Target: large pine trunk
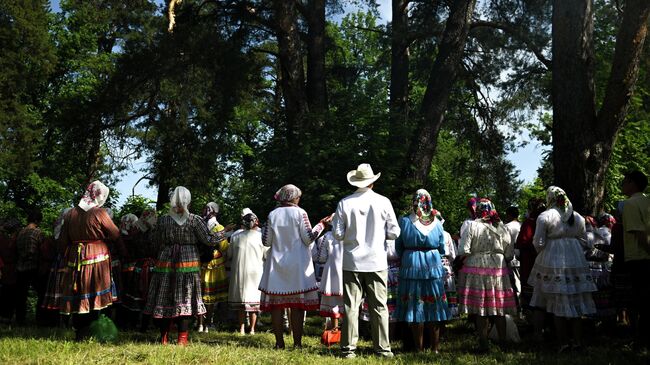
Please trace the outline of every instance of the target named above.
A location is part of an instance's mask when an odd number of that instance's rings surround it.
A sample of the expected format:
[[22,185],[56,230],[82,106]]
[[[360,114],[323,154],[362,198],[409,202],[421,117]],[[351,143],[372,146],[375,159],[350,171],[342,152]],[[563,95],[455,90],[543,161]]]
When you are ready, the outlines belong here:
[[600,112],[596,112],[596,97],[594,89],[594,60],[593,27],[594,12],[592,0],[577,0],[571,1],[555,0],[553,6],[553,83],[552,90],[553,112],[553,160],[555,184],[565,189],[576,210],[583,214],[597,214],[602,208],[604,193],[604,178],[609,165],[616,136],[625,121],[626,110],[638,72],[639,58],[646,35],[650,3],[646,0],[631,0],[626,2],[623,19],[617,38],[612,70]]
[[278,46],[278,53],[281,75],[281,85],[286,119],[288,144],[291,146],[299,143],[299,138],[304,131],[306,118],[309,110],[305,91],[305,81],[300,39],[298,30],[296,9],[294,1],[274,0],[274,16]]
[[408,8],[409,0],[392,0],[391,68],[390,91],[390,110],[391,126],[390,133],[396,149],[401,150],[408,142],[408,137],[405,132],[409,129],[405,125],[408,121],[409,71],[409,50],[408,27]]
[[326,0],[309,0],[307,11],[308,31],[307,48],[308,52],[307,73],[307,97],[312,123],[316,127],[322,127],[327,109],[327,96],[326,79],[325,56],[325,48]]
[[431,70],[426,90],[421,105],[418,126],[413,134],[409,148],[406,175],[412,177],[412,182],[419,186],[426,182],[436,148],[438,135],[443,122],[450,95],[460,69],[465,46],[471,23],[471,17],[475,8],[476,0],[457,0],[452,3],[441,42],[438,48],[438,54]]

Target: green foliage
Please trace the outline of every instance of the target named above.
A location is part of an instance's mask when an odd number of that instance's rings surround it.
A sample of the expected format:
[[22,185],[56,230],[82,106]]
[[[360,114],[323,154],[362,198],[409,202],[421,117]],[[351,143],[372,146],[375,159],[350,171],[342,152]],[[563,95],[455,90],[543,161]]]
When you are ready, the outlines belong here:
[[25,185],[29,175],[43,166],[40,147],[48,128],[42,115],[46,107],[46,102],[42,97],[48,85],[46,80],[53,71],[53,65],[56,61],[54,45],[49,33],[50,19],[48,12],[48,2],[40,0],[18,1],[9,0],[0,3],[0,86],[0,182],[3,194],[0,199],[4,201],[12,200],[16,208],[25,209],[28,205],[27,198],[32,194],[32,189]]
[[[430,187],[427,187],[431,195],[435,208],[440,211],[445,219],[445,229],[451,233],[458,233],[461,225],[467,217],[466,201],[471,197],[486,197],[491,199],[501,213],[509,206],[517,203],[518,194],[516,189],[520,183],[516,178],[512,165],[501,159],[490,160],[495,156],[482,153],[480,148],[466,140],[454,138],[452,132],[444,130],[440,134],[438,141],[438,152],[434,158],[430,175]],[[459,175],[458,171],[467,172]]]
[[[74,204],[88,181],[98,178],[113,187],[130,160],[144,156],[149,164],[143,169],[159,192],[157,204],[162,214],[167,211],[168,192],[179,184],[188,187],[193,194],[192,212],[199,213],[207,201],[216,201],[221,207],[221,223],[238,222],[240,209],[248,206],[262,218],[274,207],[273,193],[286,182],[298,185],[305,192],[301,204],[315,220],[332,212],[339,199],[353,191],[344,178],[347,172],[365,161],[383,175],[374,188],[392,198],[396,211],[407,213],[415,188],[401,175],[405,147],[396,142],[392,133],[412,135],[416,122],[391,127],[388,107],[390,78],[391,26],[378,23],[377,12],[369,0],[370,11],[347,13],[339,23],[327,22],[325,48],[328,109],[324,116],[307,115],[308,123],[322,117],[323,125],[306,128],[294,142],[284,109],[276,42],[266,1],[251,1],[256,14],[226,2],[184,1],[177,11],[177,27],[173,34],[166,32],[166,17],[156,1],[64,0],[59,14],[49,13],[46,1],[0,2],[0,165],[0,215],[24,216],[24,211],[33,205],[43,208],[47,224],[55,219],[60,209]],[[553,180],[549,154],[536,181],[522,187],[513,165],[504,157],[514,146],[516,134],[525,128],[545,145],[551,143],[549,106],[550,74],[529,49],[550,52],[550,3],[538,1],[496,0],[483,2],[477,13],[482,18],[522,27],[518,37],[487,27],[473,27],[458,81],[451,96],[428,180],[420,187],[428,189],[447,220],[446,229],[454,233],[465,218],[465,203],[470,193],[490,197],[501,211],[513,203],[524,208],[528,198],[541,193]],[[649,166],[649,57],[643,57],[637,90],[629,110],[628,124],[618,138],[607,182],[606,198],[608,209],[620,198],[618,183],[625,170]],[[415,122],[448,11],[445,2],[412,2],[409,26],[414,38],[410,45],[408,119]],[[620,15],[608,1],[598,0],[596,4],[596,87],[601,98]],[[116,211],[116,219],[127,213],[138,214],[153,202],[135,195]],[[341,12],[341,2],[328,2],[328,12]],[[113,189],[107,206],[115,207],[117,192]],[[308,26],[299,20],[301,33]]]
[[155,205],[155,201],[139,195],[133,195],[128,197],[124,203],[115,214],[115,221],[118,221],[123,216],[127,214],[134,214],[139,217],[145,209],[152,209]]
[[646,119],[639,121],[629,122],[620,134],[615,145],[611,163],[606,178],[606,190],[605,211],[610,212],[614,212],[617,206],[617,202],[627,198],[620,192],[620,185],[626,172],[637,170],[644,172],[646,176],[650,176],[650,119]]
[[524,184],[521,189],[517,205],[520,209],[520,214],[524,214],[526,212],[528,205],[528,201],[533,198],[546,199],[546,188],[549,187],[544,185],[542,179],[538,177],[532,183]]

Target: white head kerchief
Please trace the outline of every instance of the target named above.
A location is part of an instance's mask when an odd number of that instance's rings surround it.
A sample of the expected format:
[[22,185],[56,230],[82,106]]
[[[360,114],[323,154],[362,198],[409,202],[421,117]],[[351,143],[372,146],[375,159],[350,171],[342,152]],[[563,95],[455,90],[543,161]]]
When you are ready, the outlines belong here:
[[219,213],[219,205],[215,202],[208,202],[205,207],[205,217],[213,216]]
[[573,208],[571,203],[564,190],[556,186],[550,186],[547,190],[547,197],[546,201],[548,209],[555,209],[560,213],[562,222],[567,222],[573,215]]
[[109,193],[109,188],[99,181],[95,181],[88,185],[84,194],[78,205],[82,210],[87,211],[94,207],[101,207],[106,201],[108,197]]
[[[169,214],[176,223],[183,226],[189,217],[189,212],[188,207],[191,201],[191,195],[190,191],[186,188],[182,186],[179,186],[175,188],[170,201],[171,206]],[[177,213],[175,208],[182,207],[183,209],[183,213]]]
[[129,235],[133,228],[138,226],[137,225],[138,217],[134,214],[129,213],[129,214],[124,215],[121,219],[120,230],[123,235]]
[[155,209],[147,208],[143,212],[137,222],[135,223],[141,232],[146,232],[154,227],[155,227],[157,221],[157,217]]

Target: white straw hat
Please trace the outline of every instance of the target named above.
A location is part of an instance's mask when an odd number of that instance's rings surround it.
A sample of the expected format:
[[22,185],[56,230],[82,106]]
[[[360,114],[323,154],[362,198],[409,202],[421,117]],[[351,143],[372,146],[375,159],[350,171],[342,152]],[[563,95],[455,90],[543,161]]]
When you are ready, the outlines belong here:
[[366,187],[370,185],[376,181],[380,177],[381,173],[378,173],[375,175],[370,165],[366,163],[359,165],[356,170],[349,171],[347,175],[347,179],[350,184],[357,187]]

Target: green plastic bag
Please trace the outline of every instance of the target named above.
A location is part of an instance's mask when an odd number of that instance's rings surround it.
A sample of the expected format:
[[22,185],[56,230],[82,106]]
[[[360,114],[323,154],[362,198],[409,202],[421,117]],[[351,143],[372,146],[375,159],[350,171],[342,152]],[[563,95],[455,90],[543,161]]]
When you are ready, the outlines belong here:
[[91,323],[89,327],[89,337],[92,337],[99,342],[113,342],[117,340],[118,334],[118,330],[113,321],[109,318],[103,314],[100,314],[99,318]]

